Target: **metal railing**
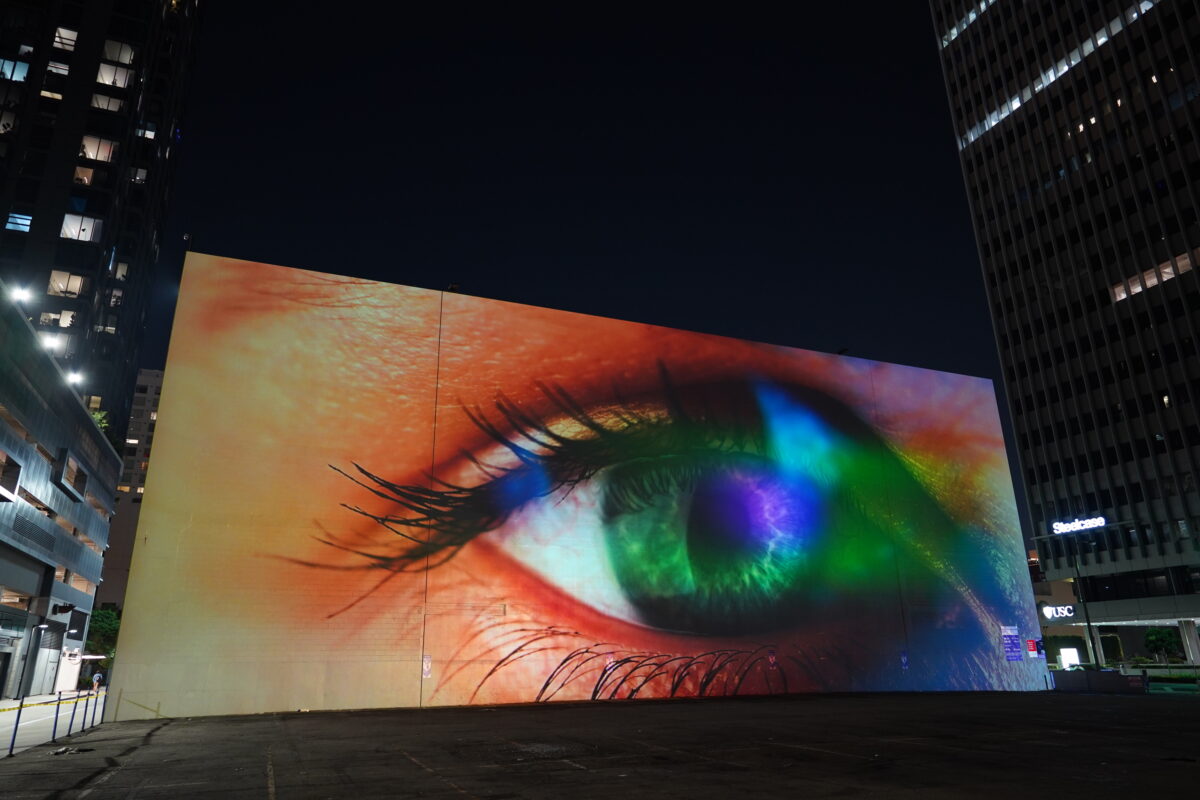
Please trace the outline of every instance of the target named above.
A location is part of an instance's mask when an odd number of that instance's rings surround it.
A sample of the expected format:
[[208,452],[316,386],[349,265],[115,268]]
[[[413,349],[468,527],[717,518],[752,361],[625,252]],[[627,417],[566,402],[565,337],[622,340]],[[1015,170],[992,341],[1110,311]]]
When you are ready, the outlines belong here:
[[[11,720],[11,732],[8,738],[7,757],[13,756],[18,747],[24,749],[47,741],[57,743],[62,729],[62,720],[66,717],[64,738],[96,726],[103,723],[103,707],[107,702],[107,691],[84,690],[72,692],[59,692],[54,696],[23,697],[18,699],[16,705],[0,705],[0,731],[5,731],[5,723]],[[31,719],[32,714],[40,715]]]

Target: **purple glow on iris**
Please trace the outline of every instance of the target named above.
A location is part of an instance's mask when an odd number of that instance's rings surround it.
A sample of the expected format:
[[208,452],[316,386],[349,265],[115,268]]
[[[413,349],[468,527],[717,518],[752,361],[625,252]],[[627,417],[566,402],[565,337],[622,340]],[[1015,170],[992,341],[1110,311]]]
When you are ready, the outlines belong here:
[[770,470],[740,469],[707,478],[696,486],[689,515],[690,546],[694,549],[698,547],[723,551],[728,555],[760,556],[768,554],[795,556],[804,550],[821,527],[824,515],[822,494],[814,482],[801,475],[780,475]]

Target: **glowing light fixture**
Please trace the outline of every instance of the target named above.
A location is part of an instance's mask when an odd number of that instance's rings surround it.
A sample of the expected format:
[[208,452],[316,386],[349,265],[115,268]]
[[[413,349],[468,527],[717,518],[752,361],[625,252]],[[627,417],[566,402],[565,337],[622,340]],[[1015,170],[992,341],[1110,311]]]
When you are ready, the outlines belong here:
[[14,302],[26,302],[32,298],[32,294],[29,289],[21,287],[11,289],[10,296]]
[[72,370],[72,372],[67,373],[66,378],[68,383],[75,385],[80,384],[83,380],[83,374]]

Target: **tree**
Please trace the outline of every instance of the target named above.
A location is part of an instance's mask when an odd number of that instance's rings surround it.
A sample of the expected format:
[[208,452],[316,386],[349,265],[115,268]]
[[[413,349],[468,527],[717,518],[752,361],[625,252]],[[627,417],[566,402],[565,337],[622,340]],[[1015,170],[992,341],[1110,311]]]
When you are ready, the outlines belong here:
[[122,451],[123,446],[117,437],[118,435],[116,430],[111,424],[109,417],[108,412],[101,410],[93,410],[89,413],[97,427],[118,453]]
[[1144,647],[1158,658],[1164,661],[1169,657],[1182,655],[1183,649],[1182,640],[1178,628],[1170,627],[1152,627],[1147,629],[1144,638]]
[[100,410],[93,410],[90,413],[93,420],[97,427],[103,432],[107,434],[110,425],[107,412]]
[[106,660],[113,657],[120,625],[120,618],[118,612],[110,609],[100,609],[93,612],[91,623],[85,648],[87,653],[97,655],[102,654],[106,656]]

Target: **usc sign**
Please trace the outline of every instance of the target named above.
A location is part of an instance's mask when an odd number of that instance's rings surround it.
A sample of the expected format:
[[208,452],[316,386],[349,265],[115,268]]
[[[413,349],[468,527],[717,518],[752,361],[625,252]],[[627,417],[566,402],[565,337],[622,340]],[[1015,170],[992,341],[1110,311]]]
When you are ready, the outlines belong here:
[[1073,605],[1061,606],[1055,606],[1047,605],[1042,607],[1042,612],[1046,619],[1050,620],[1060,618],[1073,618],[1075,613],[1075,609]]

